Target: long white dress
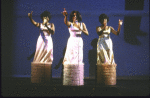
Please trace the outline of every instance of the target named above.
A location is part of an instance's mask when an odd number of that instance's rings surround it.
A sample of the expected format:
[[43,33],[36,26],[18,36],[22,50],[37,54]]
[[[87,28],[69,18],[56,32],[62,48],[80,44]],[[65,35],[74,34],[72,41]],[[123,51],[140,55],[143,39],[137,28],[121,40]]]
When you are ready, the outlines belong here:
[[[46,27],[42,24],[40,24],[40,34],[38,38],[36,46],[36,50],[33,62],[40,63],[51,63],[52,65],[53,59],[53,43],[51,35],[52,34],[48,35],[49,34],[45,31],[43,30],[48,30],[47,27]],[[48,25],[49,28],[51,28],[51,25]]]
[[[99,37],[97,44],[97,65],[108,64],[114,65],[115,63],[113,51],[113,45],[112,41],[110,37],[111,28],[109,27],[108,29],[103,31],[105,34],[103,34],[100,36]],[[109,50],[109,57],[107,51],[107,50]],[[99,27],[100,32],[101,31],[101,27]]]
[[[69,29],[70,36],[67,43],[66,52],[64,57],[63,64],[68,65],[68,64],[71,65],[84,65],[83,60],[83,41],[81,37],[77,37],[76,34],[81,34],[82,32],[83,31],[76,32],[78,31],[72,31],[75,30],[79,30],[77,27],[73,26],[72,22],[71,25],[68,29]],[[83,26],[81,22],[81,29],[83,29]]]
[[[73,30],[79,30],[76,26],[75,28],[71,22],[71,27],[70,25],[69,30],[70,36],[67,43],[66,51],[63,62],[64,67],[63,72],[63,85],[68,85],[75,86],[84,85],[84,70],[83,55],[83,41],[80,35],[79,37],[77,34],[81,34],[83,32],[79,31],[79,32]],[[81,30],[83,27],[81,22],[81,24]]]

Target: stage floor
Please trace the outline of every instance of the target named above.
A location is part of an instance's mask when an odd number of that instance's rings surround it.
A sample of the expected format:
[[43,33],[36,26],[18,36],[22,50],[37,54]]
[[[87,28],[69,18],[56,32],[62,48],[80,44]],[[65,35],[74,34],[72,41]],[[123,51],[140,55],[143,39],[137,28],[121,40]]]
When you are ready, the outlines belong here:
[[63,86],[62,83],[61,79],[55,79],[53,78],[51,83],[47,83],[35,84],[31,83],[31,79],[29,78],[1,78],[1,95],[5,97],[14,96],[20,97],[23,96],[149,96],[149,80],[139,80],[119,79],[117,80],[117,84],[114,86],[105,86],[95,85],[95,80],[93,79],[86,79],[84,80],[85,84],[84,86]]

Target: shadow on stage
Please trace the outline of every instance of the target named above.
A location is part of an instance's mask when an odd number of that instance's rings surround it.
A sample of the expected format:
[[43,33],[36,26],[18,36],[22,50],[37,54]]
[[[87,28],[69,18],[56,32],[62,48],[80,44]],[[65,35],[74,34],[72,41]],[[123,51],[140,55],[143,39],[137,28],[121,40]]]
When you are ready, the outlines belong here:
[[117,79],[117,84],[113,86],[105,85],[96,85],[94,79],[84,79],[85,83],[85,85],[83,86],[64,86],[61,84],[62,79],[58,78],[52,78],[52,82],[50,83],[31,83],[31,79],[29,78],[18,78],[12,77],[14,78],[4,78],[2,79],[1,88],[1,95],[5,97],[14,96],[20,97],[25,96],[148,96],[149,94],[149,80],[145,80],[141,79],[142,80],[136,79]]

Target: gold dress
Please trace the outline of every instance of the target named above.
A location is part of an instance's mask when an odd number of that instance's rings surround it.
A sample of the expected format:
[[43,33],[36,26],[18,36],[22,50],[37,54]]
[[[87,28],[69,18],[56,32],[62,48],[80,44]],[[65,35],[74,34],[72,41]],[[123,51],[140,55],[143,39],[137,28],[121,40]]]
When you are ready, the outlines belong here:
[[[112,41],[110,37],[111,28],[109,27],[108,29],[103,31],[105,33],[101,35],[100,34],[97,44],[97,65],[98,65],[107,64],[105,63],[110,64],[115,64],[114,56],[113,51],[113,45]],[[109,54],[108,56],[107,50],[109,50]],[[99,30],[101,31],[102,30],[99,26]]]

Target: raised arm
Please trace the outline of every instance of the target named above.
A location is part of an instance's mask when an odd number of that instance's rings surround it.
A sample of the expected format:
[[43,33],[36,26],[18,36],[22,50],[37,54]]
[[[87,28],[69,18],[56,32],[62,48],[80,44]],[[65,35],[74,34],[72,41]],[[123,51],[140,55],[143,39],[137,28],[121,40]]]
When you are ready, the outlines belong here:
[[68,14],[65,8],[64,7],[64,11],[61,13],[65,16],[64,18],[64,22],[69,28],[71,24],[67,19]]
[[28,16],[32,24],[36,26],[37,27],[41,26],[40,25],[40,24],[36,22],[32,19],[32,15],[33,11],[30,12],[32,13],[28,13]]
[[112,26],[111,28],[111,32],[116,35],[119,35],[120,34],[121,26],[123,22],[123,21],[119,19],[119,21],[118,30],[116,32]]

